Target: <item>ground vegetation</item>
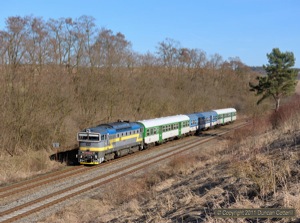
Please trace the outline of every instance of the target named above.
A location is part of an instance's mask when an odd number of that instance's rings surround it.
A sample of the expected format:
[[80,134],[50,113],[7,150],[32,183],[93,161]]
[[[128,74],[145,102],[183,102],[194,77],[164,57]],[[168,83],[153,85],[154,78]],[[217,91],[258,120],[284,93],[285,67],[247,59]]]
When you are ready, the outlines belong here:
[[[300,104],[300,96],[296,96],[275,112],[276,116],[270,115],[262,116],[251,121],[251,124],[228,135],[219,140],[214,146],[208,146],[199,151],[174,157],[173,159],[157,168],[148,169],[144,174],[129,177],[115,181],[99,193],[95,192],[92,196],[75,203],[57,212],[41,222],[83,222],[92,222],[111,223],[126,222],[131,223],[146,222],[159,223],[164,222],[168,223],[221,222],[276,222],[281,223],[288,222],[297,223],[300,218],[300,167],[300,124],[299,108]],[[292,217],[250,218],[216,218],[214,209],[237,209],[274,208],[278,209],[283,208],[295,209],[296,215]],[[276,122],[276,128],[273,127]]]

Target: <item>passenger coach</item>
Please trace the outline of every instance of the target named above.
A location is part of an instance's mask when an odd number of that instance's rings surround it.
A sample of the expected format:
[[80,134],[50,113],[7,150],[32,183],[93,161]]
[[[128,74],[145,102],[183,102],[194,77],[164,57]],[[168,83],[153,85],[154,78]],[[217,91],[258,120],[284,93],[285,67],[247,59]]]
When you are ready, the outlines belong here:
[[190,127],[192,132],[198,132],[198,131],[210,128],[216,125],[217,123],[217,113],[214,111],[210,111],[208,112],[204,112],[188,114],[186,115],[189,117],[190,121]]
[[171,116],[153,119],[137,121],[143,126],[144,131],[143,134],[144,142],[144,146],[154,146],[152,145],[163,143],[163,142],[171,140],[175,138],[178,138],[189,133],[189,117],[185,115],[178,115],[174,116]]
[[214,110],[212,111],[216,112],[218,117],[217,118],[217,124],[220,125],[224,125],[224,124],[232,122],[236,120],[236,109],[232,108],[227,108],[223,109]]

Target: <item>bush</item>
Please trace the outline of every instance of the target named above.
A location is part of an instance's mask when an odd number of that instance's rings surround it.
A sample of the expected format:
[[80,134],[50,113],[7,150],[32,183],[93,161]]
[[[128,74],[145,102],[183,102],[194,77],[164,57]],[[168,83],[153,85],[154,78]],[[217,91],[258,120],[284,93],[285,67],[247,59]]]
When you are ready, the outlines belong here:
[[296,119],[296,116],[299,116],[300,106],[300,95],[295,95],[295,96],[291,98],[291,100],[287,103],[280,107],[278,111],[274,113],[270,116],[270,121],[274,129],[282,128],[284,124],[285,124],[289,121],[293,121],[292,122]]

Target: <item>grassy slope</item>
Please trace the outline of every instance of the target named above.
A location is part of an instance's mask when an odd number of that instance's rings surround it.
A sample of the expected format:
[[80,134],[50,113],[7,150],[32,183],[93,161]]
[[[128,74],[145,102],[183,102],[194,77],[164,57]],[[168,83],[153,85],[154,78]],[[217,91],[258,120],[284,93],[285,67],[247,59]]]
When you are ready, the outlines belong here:
[[[99,194],[76,203],[48,218],[45,222],[82,222],[82,218],[86,222],[236,222],[234,219],[215,219],[212,212],[216,208],[252,208],[275,207],[295,208],[299,219],[300,207],[300,117],[299,113],[300,101],[298,97],[296,99],[280,111],[277,116],[270,119],[255,120],[250,127],[244,128],[221,140],[219,144],[198,153],[175,158],[167,164],[157,170],[153,170],[142,176],[115,182],[107,188],[106,192]],[[296,218],[292,219],[271,219],[277,222],[296,222]],[[276,122],[278,129],[270,128]],[[124,185],[128,185],[129,190],[124,190]],[[238,222],[247,222],[244,218],[239,220]]]

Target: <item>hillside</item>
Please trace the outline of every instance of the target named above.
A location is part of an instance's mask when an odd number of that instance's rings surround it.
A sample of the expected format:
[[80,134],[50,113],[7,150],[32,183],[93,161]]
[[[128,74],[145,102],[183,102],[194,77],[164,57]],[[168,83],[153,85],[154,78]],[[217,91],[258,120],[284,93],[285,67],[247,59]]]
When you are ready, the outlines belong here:
[[[168,222],[236,222],[236,220],[231,218],[223,219],[214,217],[214,209],[219,208],[294,208],[298,216],[293,218],[272,218],[271,222],[298,222],[300,210],[300,119],[300,101],[297,97],[286,105],[274,116],[252,121],[252,124],[225,137],[220,139],[218,144],[211,145],[196,153],[176,157],[168,163],[157,169],[153,169],[142,176],[135,176],[115,182],[108,186],[105,191],[100,194],[95,193],[90,197],[64,209],[41,222],[82,222],[82,218],[86,222],[151,222],[155,223]],[[241,218],[238,222],[254,222],[254,221]],[[258,222],[269,222],[264,219],[258,219]]]

